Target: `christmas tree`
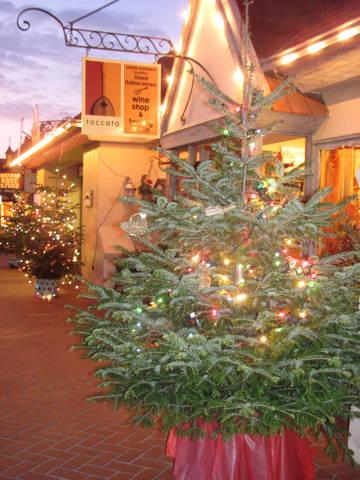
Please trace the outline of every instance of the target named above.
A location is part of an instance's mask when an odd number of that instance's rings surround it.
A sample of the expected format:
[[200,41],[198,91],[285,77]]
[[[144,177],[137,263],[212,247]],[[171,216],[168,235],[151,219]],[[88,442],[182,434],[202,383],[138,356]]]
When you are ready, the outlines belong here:
[[5,224],[0,235],[0,241],[4,250],[15,253],[21,269],[29,278],[34,277],[38,279],[51,279],[71,281],[72,276],[80,274],[79,256],[80,252],[80,230],[76,210],[77,206],[71,200],[71,194],[74,190],[74,184],[68,186],[62,181],[54,188],[47,186],[39,186],[32,200],[24,193],[18,196],[8,216],[5,220]]
[[279,433],[286,427],[301,433],[324,431],[333,445],[342,442],[341,430],[336,418],[349,419],[352,405],[359,405],[360,380],[359,371],[360,342],[359,325],[359,272],[358,253],[353,251],[325,257],[318,256],[323,238],[343,207],[325,202],[329,190],[320,191],[305,202],[298,187],[308,173],[299,167],[289,171],[271,154],[254,152],[254,143],[272,128],[256,128],[258,115],[292,87],[287,81],[267,97],[253,86],[250,67],[245,74],[243,101],[239,106],[205,79],[197,79],[212,97],[211,103],[224,115],[220,141],[214,145],[212,158],[195,166],[166,151],[172,165],[168,173],[181,179],[183,193],[174,199],[157,196],[156,203],[127,198],[122,200],[139,206],[139,213],[123,225],[139,247],[137,254],[122,249],[115,280],[119,290],[89,285],[93,302],[88,310],[79,310],[73,319],[75,331],[83,337],[82,347],[93,360],[107,363],[96,371],[104,390],[96,399],[112,401],[115,406],[124,405],[129,408],[135,421],[149,426],[160,420],[165,431],[175,427],[186,436],[202,435],[199,419],[207,422],[214,421],[225,439],[239,432],[269,435]]

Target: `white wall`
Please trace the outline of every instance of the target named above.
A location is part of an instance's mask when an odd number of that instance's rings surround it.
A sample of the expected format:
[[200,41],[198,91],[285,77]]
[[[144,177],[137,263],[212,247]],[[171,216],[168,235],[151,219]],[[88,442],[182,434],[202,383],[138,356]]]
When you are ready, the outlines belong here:
[[[228,1],[217,2],[225,9],[222,16],[214,0],[197,0],[190,2],[193,10],[197,3],[199,10],[197,16],[193,19],[194,29],[187,48],[182,53],[200,62],[209,72],[222,92],[233,98],[237,102],[241,102],[242,90],[242,83],[236,74],[239,68],[239,58],[227,35],[227,28],[233,31],[239,29],[240,19],[235,17]],[[188,73],[189,67],[185,62],[179,85],[179,90],[171,110],[167,131],[169,133],[219,117],[221,115],[208,104],[209,96],[196,82],[186,114],[186,124],[181,123],[181,117],[191,89],[192,75]],[[262,73],[256,67],[255,74],[257,83],[262,82],[261,88],[268,89],[263,79]],[[198,66],[194,65],[195,72],[206,79],[206,74]],[[257,62],[254,56],[253,61]]]
[[[86,193],[93,192],[93,203],[92,207],[86,207],[83,200],[82,212],[82,219],[84,230],[84,241],[82,249],[83,274],[85,278],[98,283],[108,282],[113,270],[113,260],[119,255],[116,245],[122,245],[129,249],[133,248],[132,242],[120,228],[120,223],[128,219],[130,215],[136,211],[136,207],[126,205],[119,202],[118,197],[124,194],[124,185],[125,177],[130,177],[137,188],[140,184],[141,176],[148,173],[150,164],[149,159],[155,152],[139,144],[129,144],[102,142],[96,147],[84,153],[83,166],[83,199]],[[153,171],[151,176],[154,181],[159,173]]]
[[328,139],[356,134],[360,134],[360,80],[358,80],[329,88],[322,92],[326,104],[329,110],[329,118],[325,120],[318,132],[313,136],[313,141],[316,142]]

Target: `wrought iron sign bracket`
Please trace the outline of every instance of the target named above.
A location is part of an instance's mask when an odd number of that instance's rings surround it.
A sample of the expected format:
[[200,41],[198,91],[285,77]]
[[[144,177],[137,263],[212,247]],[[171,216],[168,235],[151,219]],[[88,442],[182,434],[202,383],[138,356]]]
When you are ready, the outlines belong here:
[[30,12],[38,12],[47,15],[60,25],[63,32],[65,45],[69,47],[84,48],[88,52],[91,50],[101,50],[158,56],[174,54],[174,47],[171,40],[165,38],[123,33],[85,29],[74,27],[74,21],[65,26],[60,19],[50,12],[44,9],[36,7],[29,7],[20,12],[17,18],[17,25],[20,30],[27,31],[32,27],[30,21],[25,18],[26,14]]

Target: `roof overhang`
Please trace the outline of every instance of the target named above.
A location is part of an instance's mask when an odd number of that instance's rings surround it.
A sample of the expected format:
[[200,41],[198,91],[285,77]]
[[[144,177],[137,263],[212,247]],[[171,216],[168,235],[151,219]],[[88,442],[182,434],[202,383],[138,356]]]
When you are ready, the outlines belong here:
[[[261,112],[256,125],[257,128],[264,128],[271,124],[274,124],[271,135],[276,134],[293,137],[294,138],[310,136],[316,132],[327,117],[323,116],[303,114],[305,115],[269,110]],[[161,146],[166,149],[178,149],[192,144],[207,143],[215,141],[219,136],[216,127],[222,124],[224,117],[219,117],[218,119],[209,121],[174,132],[168,133],[161,138]]]
[[266,59],[262,60],[261,65],[265,72],[274,71],[285,76],[293,76],[296,84],[302,91],[313,92],[320,91],[326,87],[348,81],[359,75],[360,69],[360,57],[359,53],[360,43],[360,17],[356,18],[320,35],[312,38],[289,49],[280,52]]
[[[257,120],[255,128],[264,128],[271,124],[275,124],[272,133],[287,135],[291,135],[296,137],[312,135],[318,130],[327,117],[329,113],[327,108],[323,101],[313,96],[306,95],[296,90],[295,91],[283,97],[272,105],[271,109],[262,111]],[[206,143],[216,139],[219,136],[216,127],[222,125],[224,117],[220,116],[215,119],[196,125],[191,125],[180,130],[164,134],[160,140],[161,144],[164,148],[171,149],[197,143]],[[265,76],[270,91],[274,90],[281,84],[281,80],[271,77]]]
[[23,166],[27,168],[37,168],[60,157],[66,153],[84,144],[88,141],[88,137],[81,134],[81,121],[74,119],[66,122],[48,134],[30,148],[19,155],[9,163],[9,167]]

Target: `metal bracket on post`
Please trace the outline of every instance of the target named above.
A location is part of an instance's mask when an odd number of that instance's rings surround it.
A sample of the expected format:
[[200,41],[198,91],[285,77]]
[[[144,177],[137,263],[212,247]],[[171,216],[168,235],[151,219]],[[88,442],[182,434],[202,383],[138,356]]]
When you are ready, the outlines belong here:
[[174,53],[174,47],[170,39],[141,35],[85,29],[74,27],[74,23],[89,15],[84,16],[71,22],[65,26],[60,19],[50,12],[44,9],[35,7],[29,7],[20,12],[17,18],[17,25],[20,30],[24,31],[28,31],[31,26],[30,22],[23,17],[30,12],[38,12],[47,15],[59,24],[63,32],[65,45],[69,47],[83,48],[87,50],[101,50],[130,53],[149,55],[168,55]]

